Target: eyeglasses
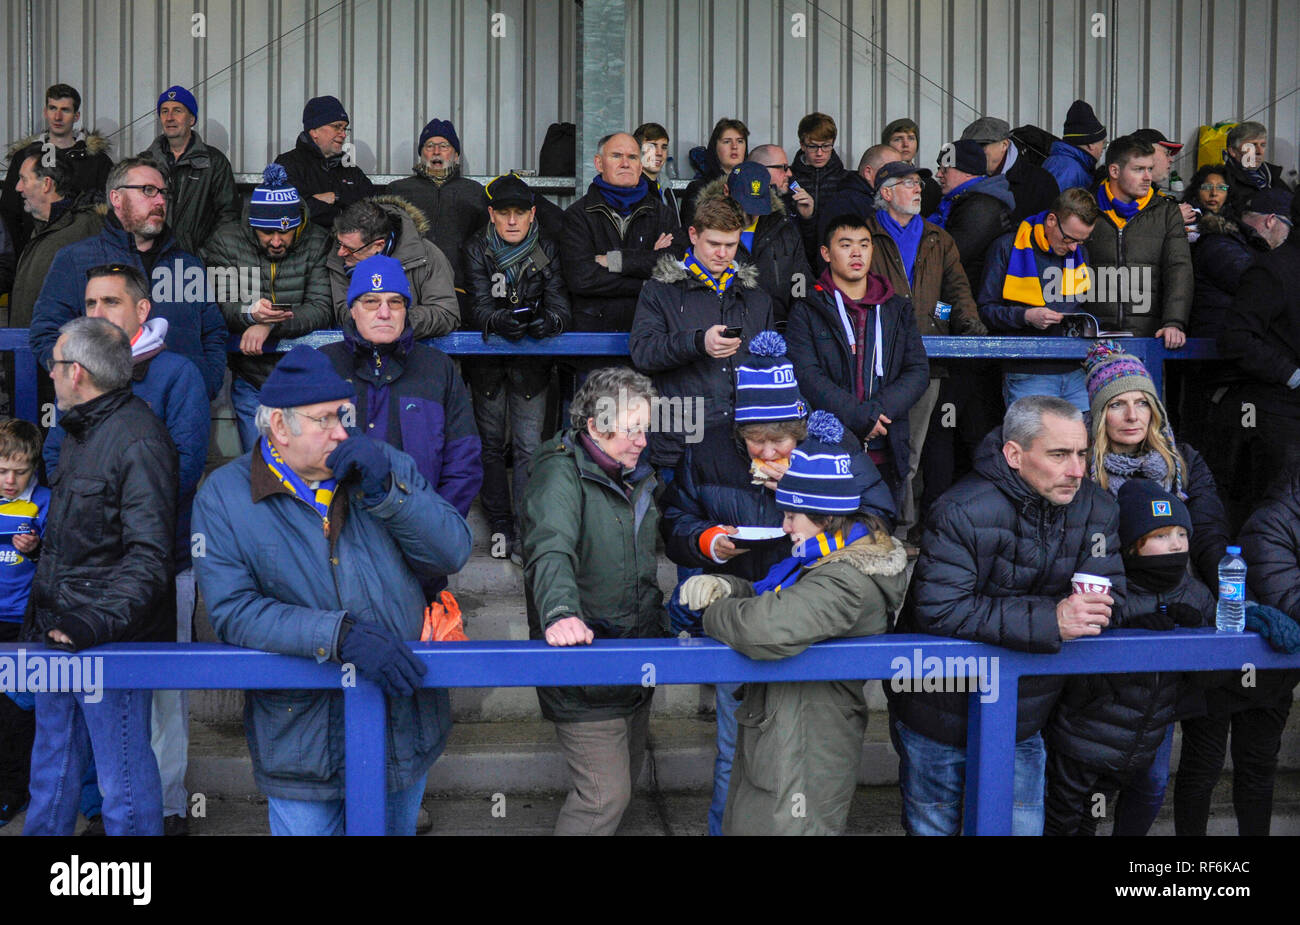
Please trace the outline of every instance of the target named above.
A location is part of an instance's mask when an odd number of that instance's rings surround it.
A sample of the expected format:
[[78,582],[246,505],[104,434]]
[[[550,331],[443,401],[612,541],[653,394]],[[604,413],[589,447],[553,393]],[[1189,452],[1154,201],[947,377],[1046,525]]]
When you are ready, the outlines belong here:
[[1274,217],[1287,226],[1289,229],[1294,227],[1294,224],[1292,220],[1288,218],[1278,214],[1274,213]]
[[52,374],[54,372],[54,368],[59,365],[66,365],[75,363],[77,361],[59,360],[51,358],[47,363],[46,366],[47,371]]
[[645,440],[647,437],[647,429],[643,427],[638,428],[615,428],[614,433],[625,437],[630,440],[634,441]]
[[802,145],[806,150],[818,152],[823,152],[832,150],[834,146],[834,142],[822,143],[806,142]]
[[377,238],[354,248],[350,248],[340,240],[336,240],[340,249],[344,250],[351,256],[355,256],[366,249],[385,240],[382,238]]
[[914,176],[909,178],[901,179],[891,183],[887,184],[887,188],[895,186],[902,186],[911,189],[922,187],[922,181]]
[[[343,424],[343,419],[337,414],[325,414],[319,417],[308,415],[300,411],[293,411],[285,408],[286,412],[314,422],[321,431],[328,432]],[[355,420],[355,409],[349,405],[345,405],[341,408],[345,417]]]
[[784,172],[791,172],[791,166],[787,162],[782,164],[775,164],[765,165],[768,169],[781,171]]
[[1230,187],[1225,184],[1214,184],[1206,183],[1199,186],[1198,189],[1202,192],[1209,192],[1216,191],[1227,194],[1230,191]]
[[160,194],[167,195],[170,190],[166,187],[161,187],[150,184],[140,185],[120,185],[114,189],[132,189],[141,191],[146,198],[152,198]]
[[453,145],[446,141],[442,142],[426,142],[426,147],[430,148],[435,151],[448,151],[453,149]]

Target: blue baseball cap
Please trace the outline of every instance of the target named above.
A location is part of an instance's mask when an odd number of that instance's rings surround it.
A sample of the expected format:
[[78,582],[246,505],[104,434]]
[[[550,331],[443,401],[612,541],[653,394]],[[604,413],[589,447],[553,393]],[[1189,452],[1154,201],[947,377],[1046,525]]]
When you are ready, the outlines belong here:
[[751,161],[745,161],[733,168],[727,177],[727,185],[731,197],[738,202],[747,215],[758,216],[770,214],[772,210],[770,191],[770,174],[767,167]]

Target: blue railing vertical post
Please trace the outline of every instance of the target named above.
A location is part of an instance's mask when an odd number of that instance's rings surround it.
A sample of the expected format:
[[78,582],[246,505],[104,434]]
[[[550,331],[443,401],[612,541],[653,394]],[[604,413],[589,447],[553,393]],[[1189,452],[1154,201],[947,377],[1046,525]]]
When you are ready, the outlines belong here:
[[30,349],[18,348],[13,351],[15,372],[14,395],[14,413],[16,417],[39,425],[39,417],[36,357]]
[[356,687],[344,688],[346,798],[346,830],[348,835],[384,835],[386,815],[386,739],[387,722],[385,698],[379,687],[370,681],[357,679]]
[[999,667],[999,696],[986,703],[978,691],[968,694],[969,705],[966,761],[964,834],[969,835],[1010,835],[1014,798],[1014,759],[1019,677],[1018,673],[1007,671],[1005,658]]

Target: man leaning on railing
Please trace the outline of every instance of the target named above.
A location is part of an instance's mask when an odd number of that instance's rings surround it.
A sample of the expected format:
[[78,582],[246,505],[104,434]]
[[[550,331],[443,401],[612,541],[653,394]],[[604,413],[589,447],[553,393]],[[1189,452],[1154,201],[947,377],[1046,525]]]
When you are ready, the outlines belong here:
[[[256,421],[261,436],[253,450],[211,474],[195,502],[196,573],[218,640],[246,647],[343,663],[340,687],[354,683],[356,674],[379,685],[388,699],[387,834],[413,834],[428,770],[442,751],[452,722],[447,691],[418,687],[426,670],[404,642],[420,638],[426,600],[420,584],[460,570],[471,552],[470,530],[461,515],[429,486],[409,455],[345,428],[355,421],[354,389],[334,372],[326,356],[300,345],[283,358],[262,387]],[[343,696],[342,689],[251,691],[246,695],[245,725],[257,785],[267,794],[271,834],[342,834],[345,825]]]

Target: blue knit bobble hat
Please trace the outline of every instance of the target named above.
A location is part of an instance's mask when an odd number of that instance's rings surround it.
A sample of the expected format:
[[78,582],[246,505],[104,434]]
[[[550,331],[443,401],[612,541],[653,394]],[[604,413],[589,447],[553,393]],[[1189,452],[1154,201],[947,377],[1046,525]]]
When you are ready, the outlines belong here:
[[799,391],[792,362],[786,356],[787,346],[783,337],[775,331],[766,330],[752,338],[748,347],[749,355],[737,363],[735,424],[768,423],[801,420],[808,415],[807,407]]
[[287,172],[283,166],[272,163],[263,170],[263,183],[254,189],[250,202],[249,213],[249,226],[268,231],[285,231],[298,227],[302,221],[302,209],[299,194],[296,188],[289,184]]
[[869,476],[866,466],[854,465],[854,455],[842,444],[845,428],[831,412],[820,410],[812,413],[808,420],[808,436],[791,454],[789,468],[777,484],[775,499],[778,507],[787,510],[826,515],[850,515],[859,511]]

